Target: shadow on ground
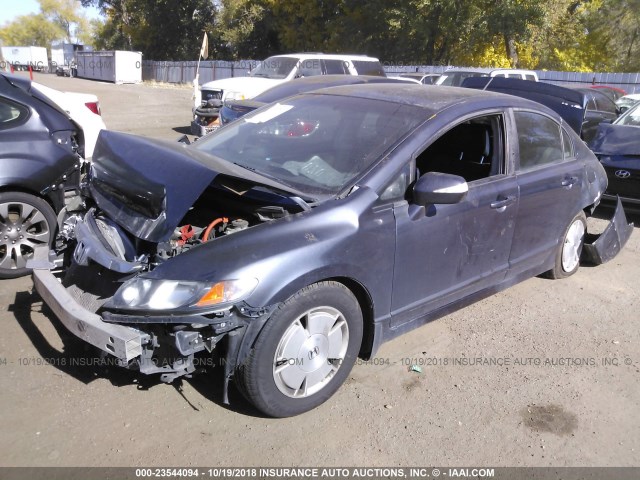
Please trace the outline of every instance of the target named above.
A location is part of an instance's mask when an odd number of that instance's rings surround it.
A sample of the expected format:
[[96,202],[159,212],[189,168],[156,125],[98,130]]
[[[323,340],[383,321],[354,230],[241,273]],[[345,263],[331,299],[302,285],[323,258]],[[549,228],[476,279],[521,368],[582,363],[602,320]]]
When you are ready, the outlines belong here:
[[[106,379],[114,386],[119,387],[135,385],[138,390],[148,390],[156,386],[169,387],[161,382],[159,374],[145,375],[136,370],[132,370],[116,365],[115,358],[107,354],[79,339],[68,331],[35,291],[21,291],[16,293],[15,300],[7,309],[14,314],[18,324],[23,330],[43,360],[52,366],[86,385],[98,379]],[[199,411],[194,402],[189,399],[183,390],[183,381],[187,381],[197,391],[203,396],[221,407],[234,412],[253,417],[264,416],[249,404],[231,382],[229,388],[229,406],[223,402],[223,367],[201,369],[191,378],[181,377],[170,384],[189,406],[195,411]],[[63,343],[62,352],[53,346],[42,333],[34,321],[33,313],[40,313],[50,321]],[[218,366],[223,363],[215,351],[210,364]]]

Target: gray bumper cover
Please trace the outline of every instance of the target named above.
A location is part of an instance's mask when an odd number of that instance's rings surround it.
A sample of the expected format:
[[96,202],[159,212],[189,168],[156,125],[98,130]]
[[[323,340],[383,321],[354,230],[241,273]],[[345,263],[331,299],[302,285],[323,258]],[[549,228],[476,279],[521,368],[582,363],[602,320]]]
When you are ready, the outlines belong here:
[[611,221],[605,230],[593,243],[584,245],[583,253],[584,259],[591,263],[598,265],[607,262],[616,256],[626,244],[634,229],[633,223],[628,223],[626,217],[620,198],[618,196],[615,213]]
[[34,269],[33,278],[36,290],[46,303],[69,331],[78,337],[103,351],[112,355],[125,362],[142,355],[142,347],[149,339],[148,335],[132,328],[103,322],[100,316],[95,314],[84,308],[71,296],[58,280],[49,270],[39,269]]

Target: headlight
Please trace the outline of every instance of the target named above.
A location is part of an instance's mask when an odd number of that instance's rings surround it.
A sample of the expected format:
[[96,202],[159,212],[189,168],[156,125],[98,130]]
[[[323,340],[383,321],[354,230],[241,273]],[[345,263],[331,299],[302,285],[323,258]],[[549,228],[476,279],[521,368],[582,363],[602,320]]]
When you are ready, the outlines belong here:
[[254,278],[222,281],[214,284],[210,283],[133,278],[122,285],[111,300],[104,305],[108,308],[142,310],[172,310],[189,307],[204,308],[238,300],[250,294],[258,284],[258,280]]
[[228,100],[242,100],[246,99],[246,97],[244,93],[237,91],[227,91],[225,95],[225,101]]

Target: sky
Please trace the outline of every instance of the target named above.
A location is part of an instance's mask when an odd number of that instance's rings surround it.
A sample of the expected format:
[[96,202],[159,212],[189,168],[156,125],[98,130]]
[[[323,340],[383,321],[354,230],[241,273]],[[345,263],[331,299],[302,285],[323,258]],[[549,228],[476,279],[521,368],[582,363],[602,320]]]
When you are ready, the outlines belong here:
[[[12,21],[16,16],[39,12],[39,2],[36,0],[0,0],[0,26]],[[83,10],[90,19],[98,17],[99,13],[97,9],[93,7],[88,8],[83,8]]]

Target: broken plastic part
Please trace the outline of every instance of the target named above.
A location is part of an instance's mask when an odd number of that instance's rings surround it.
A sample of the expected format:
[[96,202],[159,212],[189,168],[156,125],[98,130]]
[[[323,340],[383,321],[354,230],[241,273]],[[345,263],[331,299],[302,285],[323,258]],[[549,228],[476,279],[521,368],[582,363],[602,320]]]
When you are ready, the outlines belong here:
[[633,230],[633,223],[628,223],[626,217],[620,198],[618,197],[616,209],[612,220],[602,234],[593,242],[589,244],[585,243],[583,251],[583,259],[593,264],[598,265],[607,262],[615,257],[625,245],[629,238]]

